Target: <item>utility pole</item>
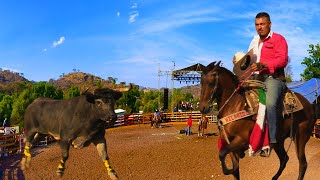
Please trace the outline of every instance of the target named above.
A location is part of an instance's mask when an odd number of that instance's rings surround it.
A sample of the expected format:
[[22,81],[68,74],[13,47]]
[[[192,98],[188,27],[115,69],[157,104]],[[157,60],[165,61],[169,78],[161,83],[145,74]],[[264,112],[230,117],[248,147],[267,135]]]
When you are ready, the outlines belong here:
[[171,94],[171,112],[173,112],[174,108],[174,95],[173,97],[174,93],[174,77],[175,65],[175,61],[171,61],[173,62],[173,66],[171,76],[172,83]]

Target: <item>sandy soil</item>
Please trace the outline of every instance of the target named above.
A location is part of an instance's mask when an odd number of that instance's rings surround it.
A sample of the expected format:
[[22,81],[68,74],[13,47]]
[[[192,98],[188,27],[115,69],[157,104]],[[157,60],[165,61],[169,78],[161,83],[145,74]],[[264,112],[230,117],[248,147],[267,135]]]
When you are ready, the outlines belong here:
[[[218,158],[217,143],[218,138],[216,124],[210,124],[207,132],[209,137],[198,137],[196,133],[196,126],[193,127],[194,134],[191,136],[180,135],[178,131],[185,128],[185,123],[165,123],[162,128],[152,128],[148,125],[135,126],[130,126],[108,129],[106,133],[109,155],[112,166],[118,174],[119,178],[124,180],[179,179],[233,179],[233,176],[225,176],[222,172]],[[59,179],[55,173],[60,157],[60,150],[57,143],[52,143],[46,147],[33,148],[32,153],[34,157],[31,162],[31,168],[26,171],[20,171],[20,162],[22,155],[16,155],[4,158],[0,158],[0,168],[3,172],[3,179],[26,179],[30,180]],[[70,156],[67,162],[65,174],[62,179],[68,180],[75,179],[83,180],[100,179],[109,179],[104,166],[98,155],[95,147],[92,145],[81,150],[70,148]],[[247,180],[255,179],[264,180],[271,179],[278,169],[279,163],[276,153],[272,153],[269,158],[263,158],[258,156],[250,157],[246,153],[246,157],[240,161],[240,168],[241,178]],[[307,145],[306,152],[308,163],[308,168],[305,177],[308,180],[313,180],[320,179],[320,143],[318,139],[311,138]],[[295,154],[295,149],[293,143],[289,149],[290,138],[286,142],[290,159],[285,170],[279,179],[285,180],[290,179],[297,179],[298,175],[298,161]]]

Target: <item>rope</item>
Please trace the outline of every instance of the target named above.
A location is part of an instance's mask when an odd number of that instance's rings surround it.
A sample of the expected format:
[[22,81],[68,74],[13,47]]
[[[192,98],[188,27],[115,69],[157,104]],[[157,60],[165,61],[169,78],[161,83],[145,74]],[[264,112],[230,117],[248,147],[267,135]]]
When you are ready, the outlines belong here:
[[[217,116],[220,112],[226,105],[232,97],[240,88],[245,82],[249,80],[249,79],[255,72],[256,71],[252,71],[248,77],[244,79],[245,80],[239,83],[237,88],[235,89],[231,95],[225,102],[222,107],[218,110],[217,114]],[[225,135],[225,140],[226,140],[229,145],[230,143],[230,142],[224,128],[223,127],[222,125],[222,130],[224,137]],[[250,72],[251,69],[248,69],[245,73],[241,75],[239,79],[249,72]],[[216,123],[221,124],[220,121],[222,120],[218,119],[218,122]],[[259,71],[259,72],[260,73],[262,70]]]
[[266,88],[266,84],[265,86],[264,82],[257,80],[246,80],[248,81],[244,81],[246,82],[244,83],[246,87],[256,87],[264,89]]

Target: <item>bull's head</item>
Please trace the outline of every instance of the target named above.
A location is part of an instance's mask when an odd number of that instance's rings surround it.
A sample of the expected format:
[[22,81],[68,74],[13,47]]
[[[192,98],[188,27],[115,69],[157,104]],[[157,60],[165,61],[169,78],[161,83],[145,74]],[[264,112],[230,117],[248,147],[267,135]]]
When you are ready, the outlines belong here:
[[93,94],[89,93],[86,93],[87,100],[92,103],[94,104],[95,108],[98,118],[109,123],[114,124],[117,119],[117,117],[114,111],[114,107],[115,101],[119,99],[122,95],[123,92],[126,92],[132,89],[132,85],[130,83],[130,86],[126,88],[123,88],[115,90],[107,88],[104,88],[96,89]]

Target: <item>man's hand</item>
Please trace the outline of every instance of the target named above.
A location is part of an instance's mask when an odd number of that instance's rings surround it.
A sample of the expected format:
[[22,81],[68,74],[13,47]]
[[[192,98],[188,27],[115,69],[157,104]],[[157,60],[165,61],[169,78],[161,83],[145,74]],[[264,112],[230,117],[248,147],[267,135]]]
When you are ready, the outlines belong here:
[[260,63],[252,63],[251,68],[253,71],[260,71],[262,69],[268,67],[264,64]]

